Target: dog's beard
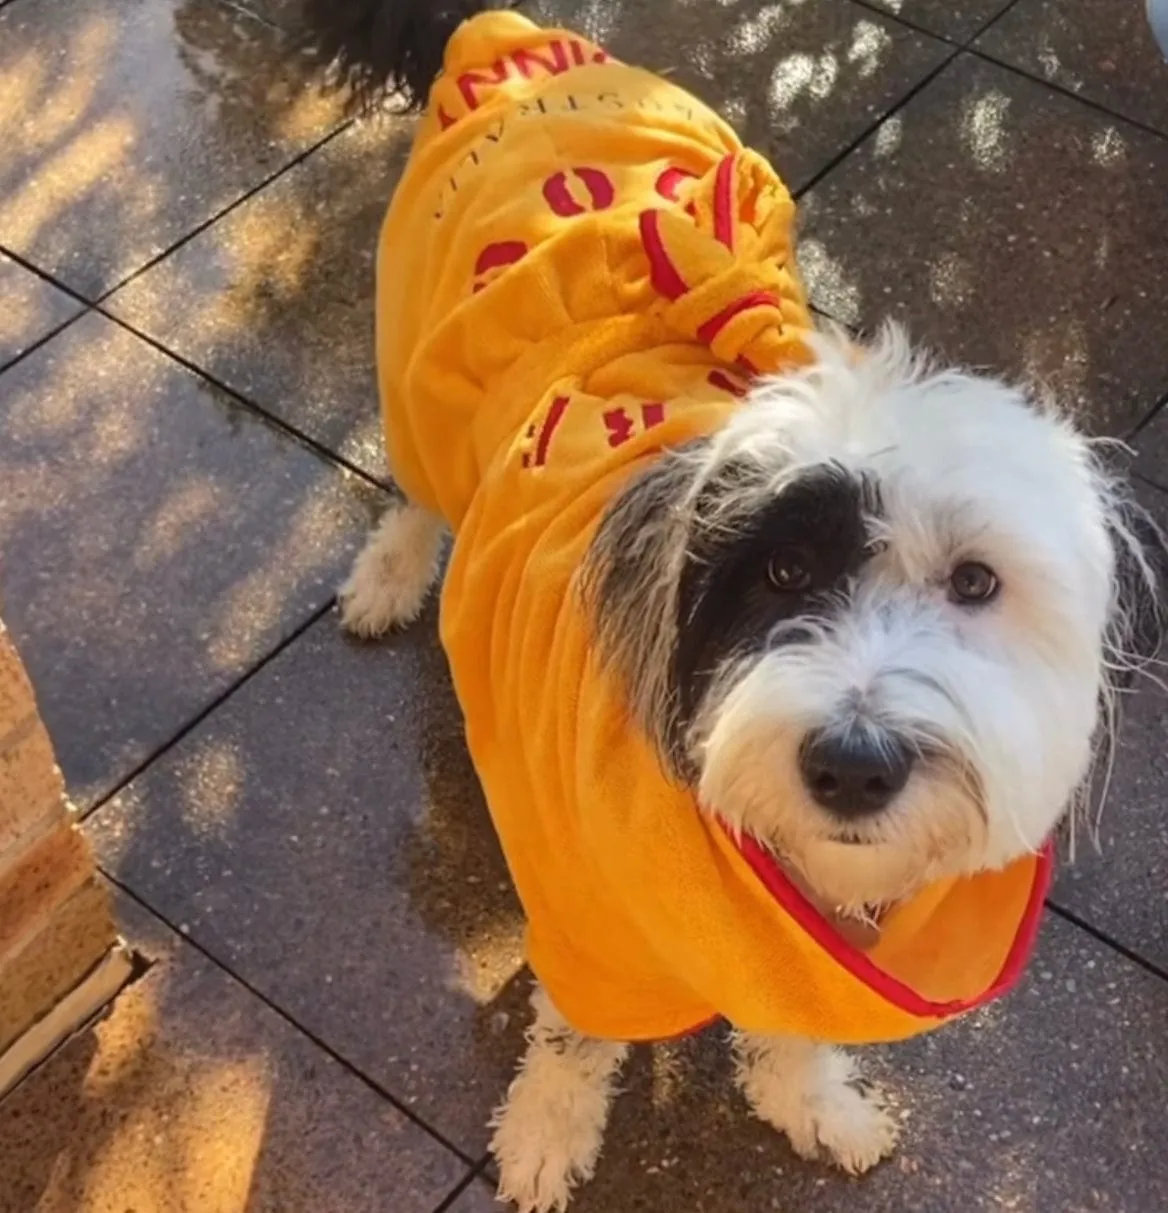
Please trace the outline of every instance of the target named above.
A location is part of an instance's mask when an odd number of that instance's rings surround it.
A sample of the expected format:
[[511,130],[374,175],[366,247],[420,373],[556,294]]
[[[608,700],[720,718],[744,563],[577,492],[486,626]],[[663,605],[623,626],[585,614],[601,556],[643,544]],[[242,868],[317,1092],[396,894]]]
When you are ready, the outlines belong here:
[[[1136,541],[1130,515],[1081,436],[997,381],[958,374],[928,375],[915,363],[899,335],[891,330],[861,355],[841,341],[819,341],[816,366],[763,384],[724,430],[680,452],[668,453],[614,503],[591,549],[584,580],[602,655],[626,685],[633,713],[657,744],[671,775],[693,786],[703,807],[769,847],[825,901],[855,912],[900,899],[938,876],[997,867],[1042,845],[1073,801],[1090,765],[1114,651],[1128,667],[1155,648],[1162,618],[1149,553],[1160,554],[1163,540],[1145,528]],[[911,756],[911,774],[879,811],[839,814],[811,794],[800,757],[811,736],[860,729]],[[990,570],[1001,590],[985,603],[954,598],[952,577],[971,561]],[[773,553],[795,551],[811,571],[805,594],[775,587]]]
[[[998,866],[1043,844],[1087,766],[1094,713],[1088,685],[1077,706],[1048,678],[1051,703],[1040,703],[1025,670],[1010,670],[1007,675],[939,640],[935,629],[905,613],[848,608],[812,642],[779,647],[753,660],[735,663],[711,690],[693,731],[700,772],[697,787],[700,803],[739,832],[754,836],[794,869],[822,900],[849,913],[894,903],[934,879]],[[846,731],[864,728],[909,746],[915,759],[905,788],[884,809],[859,815],[840,815],[820,806],[809,792],[799,756],[805,737],[824,728]],[[1048,756],[1043,771],[1031,759],[1040,749]],[[1008,706],[1029,685],[1019,712]],[[903,635],[889,634],[889,619],[901,623]],[[901,666],[891,666],[884,657],[898,652]]]

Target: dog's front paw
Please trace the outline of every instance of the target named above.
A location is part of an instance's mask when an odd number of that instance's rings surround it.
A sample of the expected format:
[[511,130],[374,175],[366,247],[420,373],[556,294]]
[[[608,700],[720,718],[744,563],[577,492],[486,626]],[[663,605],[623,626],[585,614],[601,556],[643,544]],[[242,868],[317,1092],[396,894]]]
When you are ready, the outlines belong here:
[[740,1041],[739,1077],[744,1092],[755,1113],[787,1136],[794,1150],[803,1158],[814,1159],[824,1155],[850,1174],[861,1175],[893,1151],[900,1128],[871,1091],[860,1084],[852,1058],[840,1050],[801,1042],[743,1037]]
[[561,1213],[566,1209],[574,1186],[591,1178],[601,1148],[608,1101],[604,1090],[560,1067],[550,1066],[521,1074],[512,1085],[506,1103],[496,1112],[491,1149],[499,1168],[498,1198],[513,1203],[521,1213]]
[[822,1059],[821,1073],[805,1092],[790,1120],[784,1127],[794,1150],[807,1159],[825,1154],[846,1172],[856,1175],[864,1173],[893,1151],[899,1134],[899,1126],[872,1091],[859,1086],[852,1058],[841,1052],[830,1049]]

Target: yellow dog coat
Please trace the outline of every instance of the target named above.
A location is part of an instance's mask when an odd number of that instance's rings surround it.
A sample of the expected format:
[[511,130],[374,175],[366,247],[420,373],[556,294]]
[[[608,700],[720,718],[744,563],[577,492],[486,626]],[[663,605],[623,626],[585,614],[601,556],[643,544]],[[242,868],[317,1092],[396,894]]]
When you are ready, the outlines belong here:
[[737,408],[749,377],[803,360],[809,317],[790,262],[793,204],[777,176],[717,116],[668,82],[617,63],[587,40],[497,12],[474,17],[455,33],[383,231],[378,260],[378,363],[383,412],[394,475],[411,500],[445,517],[457,537],[442,597],[441,630],[465,720],[469,747],[526,914],[530,963],[563,1015],[586,1034],[630,1040],[678,1035],[722,1014],[744,1029],[848,1043],[906,1038],[1001,993],[1017,978],[1032,948],[1050,867],[1045,852],[998,871],[936,884],[888,913],[874,947],[857,950],[807,901],[770,856],[748,839],[737,841],[665,775],[650,745],[629,720],[619,688],[597,666],[574,580],[603,511],[623,483],[657,451],[712,432]]

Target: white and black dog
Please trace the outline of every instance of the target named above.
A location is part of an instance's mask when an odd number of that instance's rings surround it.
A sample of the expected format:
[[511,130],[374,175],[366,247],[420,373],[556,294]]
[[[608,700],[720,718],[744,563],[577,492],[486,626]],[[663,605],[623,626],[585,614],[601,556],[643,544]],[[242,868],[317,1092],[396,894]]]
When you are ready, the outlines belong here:
[[[596,645],[627,689],[631,714],[658,749],[670,778],[693,789],[700,806],[780,855],[824,904],[861,918],[945,875],[990,869],[1037,848],[1084,800],[1094,761],[1113,738],[1115,689],[1156,653],[1164,625],[1160,591],[1165,545],[1156,528],[1104,466],[1097,447],[1055,410],[999,379],[929,366],[891,326],[860,348],[830,332],[813,339],[814,363],[755,383],[746,402],[719,433],[659,455],[612,500],[583,570]],[[525,1209],[558,1209],[595,1164],[615,1075],[628,1046],[580,1037],[537,990],[530,1049],[498,1118],[494,1142],[503,1193]],[[894,1124],[854,1082],[850,1062],[825,1044],[737,1035],[741,1083],[753,1107],[808,1156],[822,1150],[852,1172],[872,1166],[893,1144]],[[485,6],[474,0],[312,0],[309,9],[319,53],[362,91],[395,90],[421,100],[440,69],[443,46],[459,20]],[[362,554],[342,595],[343,621],[358,634],[374,635],[415,617],[436,575],[442,526],[407,502],[391,512]]]

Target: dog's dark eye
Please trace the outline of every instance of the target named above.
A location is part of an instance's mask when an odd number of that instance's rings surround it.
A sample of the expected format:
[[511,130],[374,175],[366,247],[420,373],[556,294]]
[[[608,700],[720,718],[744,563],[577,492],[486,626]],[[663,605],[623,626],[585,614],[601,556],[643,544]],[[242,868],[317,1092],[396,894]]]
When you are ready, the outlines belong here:
[[954,569],[950,578],[950,590],[953,601],[964,604],[984,604],[995,598],[1001,586],[994,571],[980,562],[964,562]]
[[792,593],[806,590],[811,585],[812,579],[808,561],[804,553],[796,550],[788,549],[775,553],[768,562],[766,572],[768,582],[776,590],[782,593]]

